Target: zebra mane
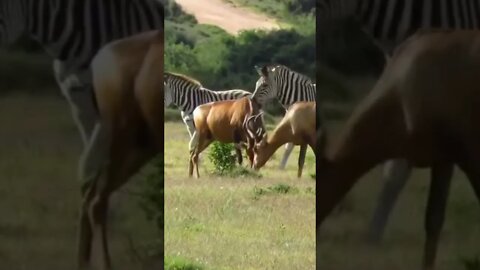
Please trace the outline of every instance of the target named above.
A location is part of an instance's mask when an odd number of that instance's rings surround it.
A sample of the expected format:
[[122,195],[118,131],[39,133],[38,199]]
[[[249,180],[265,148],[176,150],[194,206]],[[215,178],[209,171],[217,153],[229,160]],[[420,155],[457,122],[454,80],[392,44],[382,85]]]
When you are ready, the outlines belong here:
[[313,81],[307,76],[301,73],[295,71],[284,65],[278,64],[269,64],[265,66],[268,69],[266,70],[271,70],[279,68],[282,69],[284,69],[299,76],[299,77],[309,81],[313,84]]
[[203,88],[202,84],[198,81],[186,75],[177,73],[169,72],[165,72],[165,75],[176,77],[180,79],[184,80],[197,86],[201,88]]

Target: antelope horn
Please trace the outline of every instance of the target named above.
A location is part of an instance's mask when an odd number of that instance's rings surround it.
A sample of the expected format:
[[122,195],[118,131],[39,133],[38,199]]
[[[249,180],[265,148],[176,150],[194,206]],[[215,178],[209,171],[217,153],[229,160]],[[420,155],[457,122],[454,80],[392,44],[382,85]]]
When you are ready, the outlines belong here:
[[246,121],[247,126],[249,123],[255,116],[249,116]]
[[255,120],[262,115],[263,115],[263,111],[258,114],[253,117],[255,117],[254,120]]

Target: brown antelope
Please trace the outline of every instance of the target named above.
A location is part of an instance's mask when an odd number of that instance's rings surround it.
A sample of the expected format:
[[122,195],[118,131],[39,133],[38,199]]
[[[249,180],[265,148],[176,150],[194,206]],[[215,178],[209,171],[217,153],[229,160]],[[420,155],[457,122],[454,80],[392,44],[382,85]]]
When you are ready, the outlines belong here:
[[317,230],[329,214],[360,177],[376,165],[388,159],[403,158],[417,167],[432,167],[433,173],[427,207],[425,224],[426,234],[423,263],[424,269],[434,269],[438,241],[443,222],[450,181],[451,166],[456,163],[466,174],[479,200],[480,198],[480,126],[478,122],[480,115],[480,31],[420,31],[398,48],[373,90],[356,109],[337,138],[336,143],[332,145],[323,132],[319,144],[320,161],[317,176]]
[[259,169],[266,163],[278,148],[286,143],[292,143],[292,144],[301,146],[298,162],[298,168],[297,177],[301,177],[303,169],[305,158],[306,149],[308,144],[314,151],[316,140],[316,102],[297,102],[290,106],[281,122],[279,123],[269,137],[266,132],[263,136],[261,141],[255,145],[254,150],[255,155],[253,169]]
[[[104,47],[93,59],[92,65],[94,89],[101,121],[95,128],[94,135],[97,139],[97,146],[105,150],[106,157],[95,157],[100,160],[99,165],[85,164],[85,178],[89,180],[82,189],[82,203],[80,216],[79,247],[78,256],[80,268],[88,268],[92,262],[100,269],[111,269],[111,263],[108,248],[106,224],[109,198],[111,194],[125,183],[147,162],[155,155],[161,152],[163,141],[163,104],[164,100],[163,85],[163,63],[164,47],[163,30],[157,30],[143,33],[113,42]],[[89,155],[95,155],[93,151]]]
[[208,103],[198,106],[193,113],[194,122],[196,130],[190,141],[190,151],[189,174],[190,178],[193,174],[194,167],[196,170],[196,177],[199,178],[198,161],[198,157],[201,152],[208,147],[209,144],[216,140],[225,143],[233,143],[238,144],[241,142],[247,143],[246,148],[247,153],[251,166],[253,165],[253,147],[256,140],[259,140],[265,131],[260,105],[250,97],[244,97],[236,100],[228,100]]

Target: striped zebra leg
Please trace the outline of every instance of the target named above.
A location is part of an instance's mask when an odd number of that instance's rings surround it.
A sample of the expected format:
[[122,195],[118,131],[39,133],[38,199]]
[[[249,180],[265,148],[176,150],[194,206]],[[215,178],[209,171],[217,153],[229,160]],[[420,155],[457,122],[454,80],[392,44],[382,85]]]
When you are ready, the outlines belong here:
[[182,110],[181,115],[182,119],[185,124],[187,128],[189,135],[191,139],[195,131],[195,128],[192,114],[186,115]]
[[288,159],[293,150],[294,146],[294,144],[292,143],[288,143],[286,144],[285,145],[285,151],[279,166],[279,169],[283,170],[283,168],[284,170],[288,161]]
[[302,175],[304,165],[306,154],[307,149],[308,145],[306,144],[304,145],[300,145],[300,149],[298,163],[298,167],[297,176],[299,179]]
[[98,117],[94,101],[93,85],[84,83],[86,82],[91,82],[90,70],[81,75],[73,74],[66,74],[64,67],[60,61],[55,60],[53,63],[53,68],[56,81],[69,104],[72,112],[72,116],[75,124],[79,130],[84,147],[88,146],[87,145]]
[[[190,113],[190,115],[186,115],[183,111],[181,113],[182,119],[185,124],[191,140],[192,140],[196,130],[194,124],[193,117]],[[198,156],[198,163],[201,164],[202,162],[202,154],[201,152]],[[191,145],[192,141],[190,141],[189,151],[191,152],[193,146]]]
[[400,193],[404,187],[411,173],[412,167],[406,160],[400,159],[385,161],[383,174],[384,182],[384,186],[378,198],[376,208],[369,227],[368,239],[372,244],[381,241],[391,212],[395,204]]

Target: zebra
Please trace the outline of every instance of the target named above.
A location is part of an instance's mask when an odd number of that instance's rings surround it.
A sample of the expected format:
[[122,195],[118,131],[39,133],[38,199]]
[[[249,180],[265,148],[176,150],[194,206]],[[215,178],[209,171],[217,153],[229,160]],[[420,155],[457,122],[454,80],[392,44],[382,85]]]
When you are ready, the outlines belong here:
[[[336,22],[350,16],[360,23],[362,29],[383,53],[387,64],[397,46],[406,40],[418,30],[480,29],[480,0],[466,0],[462,1],[454,0],[427,1],[399,0],[320,0],[319,5],[318,21],[320,38],[324,37],[326,31]],[[373,243],[379,242],[383,235],[390,214],[400,193],[411,174],[412,167],[407,161],[400,159],[385,161],[382,174],[384,181],[384,186],[378,198],[376,208],[369,225],[368,240]],[[436,222],[440,223],[444,216],[440,212],[445,211],[440,209],[437,213],[431,213]],[[432,180],[434,175],[453,175],[453,164],[449,173],[437,173],[432,170]],[[450,179],[441,179],[442,182],[450,184]]]
[[[92,78],[90,62],[99,51],[105,45],[142,32],[151,31],[157,31],[163,35],[164,23],[164,14],[163,1],[151,0],[4,0],[0,2],[0,46],[12,44],[24,35],[38,42],[48,55],[52,56],[54,77],[64,97],[68,101],[75,124],[78,128],[83,145],[83,149],[78,166],[78,178],[82,181],[81,196],[88,196],[88,192],[95,177],[107,160],[107,152],[102,145],[109,145],[102,140],[109,140],[108,132],[99,119],[92,87]],[[90,258],[82,256],[89,247],[79,245],[79,265],[88,264]]]
[[[252,97],[256,99],[261,104],[265,104],[267,99],[274,98],[276,97],[285,110],[288,110],[288,107],[294,103],[300,101],[316,101],[316,84],[311,81],[311,79],[302,74],[298,73],[283,65],[273,64],[261,66],[254,66],[260,76],[256,83],[255,90]],[[286,143],[285,152],[281,161],[279,168],[284,170],[289,156],[293,150],[294,145],[291,143]]]
[[[201,83],[196,80],[185,75],[169,72],[165,72],[164,75],[165,97],[165,106],[176,105],[180,110],[182,119],[186,126],[190,137],[190,139],[194,136],[195,130],[193,119],[193,112],[195,108],[203,104],[223,100],[231,100],[249,96],[253,93],[241,89],[237,89],[218,91],[214,91],[203,87]],[[241,163],[242,158],[240,150],[240,145],[235,145],[239,163]]]

